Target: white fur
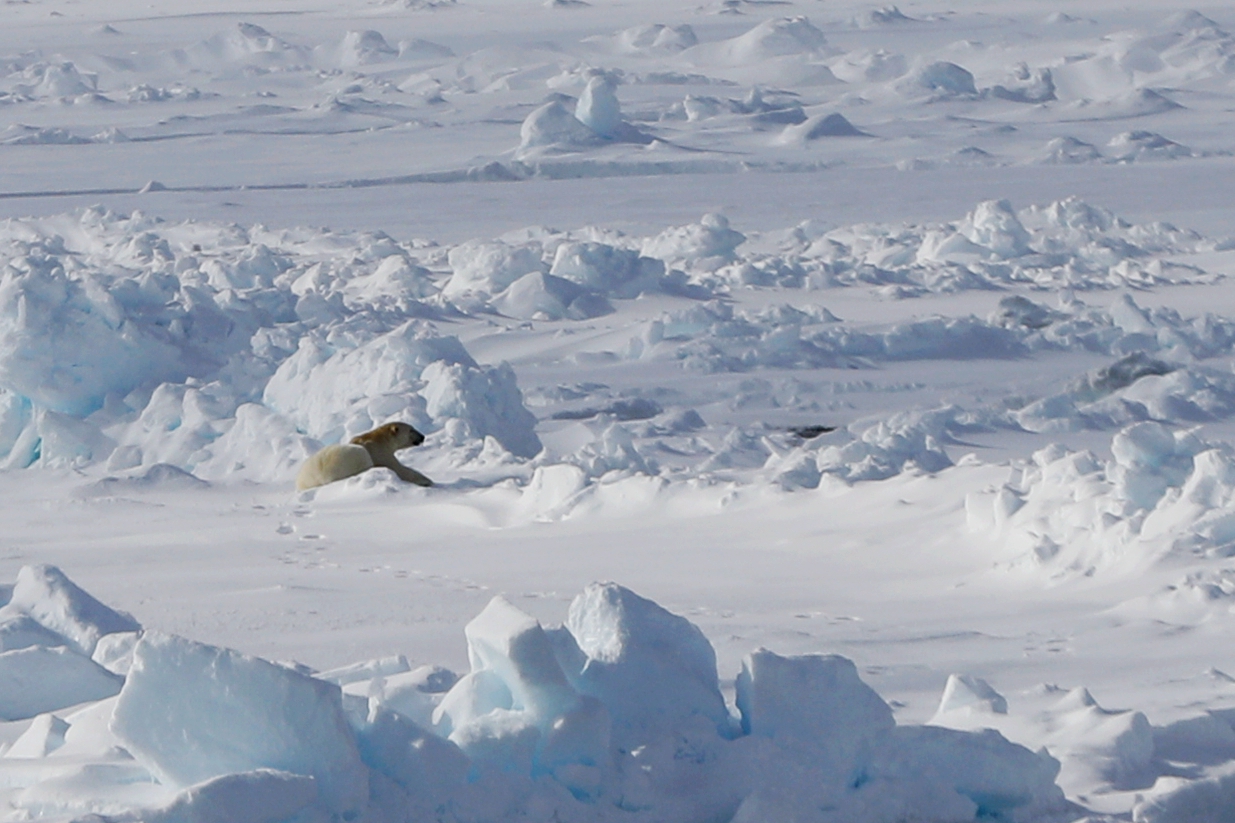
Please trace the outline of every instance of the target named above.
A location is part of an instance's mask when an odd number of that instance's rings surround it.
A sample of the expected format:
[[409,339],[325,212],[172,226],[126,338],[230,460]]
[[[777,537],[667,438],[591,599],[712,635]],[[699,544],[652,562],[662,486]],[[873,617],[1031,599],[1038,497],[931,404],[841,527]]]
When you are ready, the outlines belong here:
[[374,463],[367,449],[363,446],[348,443],[327,446],[313,455],[304,462],[297,477],[296,488],[301,491],[316,487],[357,475],[374,467]]

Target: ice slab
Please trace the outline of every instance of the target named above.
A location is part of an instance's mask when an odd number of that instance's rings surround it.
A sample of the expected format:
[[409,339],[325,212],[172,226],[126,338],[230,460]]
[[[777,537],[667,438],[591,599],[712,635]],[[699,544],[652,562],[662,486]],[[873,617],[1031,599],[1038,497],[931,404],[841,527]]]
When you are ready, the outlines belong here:
[[140,630],[140,625],[130,616],[107,607],[75,584],[57,567],[49,565],[28,565],[19,570],[9,603],[0,610],[0,618],[27,615],[46,628],[60,635],[77,651],[87,656],[92,654],[100,637],[115,632],[127,632]]
[[629,747],[670,731],[694,717],[702,716],[727,733],[730,719],[718,686],[715,652],[703,633],[687,620],[615,583],[591,584],[570,605],[566,626],[586,658],[580,669],[569,672],[572,684],[582,693],[598,698],[609,710],[613,718],[615,743]]
[[110,697],[120,690],[122,679],[104,669],[89,659],[63,646],[53,647],[33,646],[0,653],[0,720],[18,720],[82,703]]
[[843,763],[851,761],[862,741],[895,726],[891,709],[874,690],[862,682],[852,661],[836,655],[813,655],[783,657],[765,649],[760,649],[745,658],[736,681],[736,701],[744,733],[781,740],[790,739],[826,750],[830,757]]
[[323,803],[339,814],[357,813],[368,799],[367,774],[344,714],[339,687],[260,659],[156,632],[147,632],[136,646],[132,665],[110,726],[132,754],[165,784],[182,788],[223,775],[260,769],[275,769],[315,777]]

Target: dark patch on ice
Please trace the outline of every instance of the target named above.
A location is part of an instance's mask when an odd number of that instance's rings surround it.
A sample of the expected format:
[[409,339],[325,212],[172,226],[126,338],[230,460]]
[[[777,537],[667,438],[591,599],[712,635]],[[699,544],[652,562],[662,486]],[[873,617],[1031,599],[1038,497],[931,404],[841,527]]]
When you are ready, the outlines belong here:
[[1166,375],[1178,370],[1179,366],[1149,357],[1146,353],[1139,351],[1129,354],[1110,364],[1080,378],[1075,388],[1076,393],[1083,399],[1097,399],[1132,385],[1143,377]]
[[790,427],[789,431],[796,436],[807,440],[816,438],[822,435],[836,430],[837,426],[815,425],[805,425],[807,426]]
[[653,401],[645,398],[635,398],[627,400],[617,400],[603,407],[593,407],[576,410],[563,411],[552,414],[550,419],[559,420],[580,420],[593,418],[603,414],[610,415],[621,421],[645,420],[655,417],[663,412],[663,408]]

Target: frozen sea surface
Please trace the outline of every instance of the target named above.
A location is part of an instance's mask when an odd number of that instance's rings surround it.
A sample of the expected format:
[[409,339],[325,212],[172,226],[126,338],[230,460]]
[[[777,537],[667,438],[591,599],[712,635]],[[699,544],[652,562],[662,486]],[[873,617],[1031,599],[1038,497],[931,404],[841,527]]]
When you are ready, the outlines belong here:
[[[962,821],[1202,823],[1235,817],[1235,663],[1227,647],[1235,606],[1235,396],[1231,114],[1235,19],[1226,8],[1082,1],[1064,12],[1039,2],[536,2],[528,0],[106,4],[27,0],[0,12],[0,575],[0,724],[0,819],[304,821]],[[399,457],[436,482],[414,488],[383,467],[306,492],[293,491],[298,465],[313,452],[397,419],[427,435]]]

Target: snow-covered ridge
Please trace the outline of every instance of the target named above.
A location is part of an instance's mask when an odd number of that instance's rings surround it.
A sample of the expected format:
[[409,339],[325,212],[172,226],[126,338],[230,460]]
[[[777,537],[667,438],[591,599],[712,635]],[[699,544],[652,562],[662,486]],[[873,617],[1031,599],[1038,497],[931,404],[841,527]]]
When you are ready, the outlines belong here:
[[[1092,573],[1099,568],[1137,569],[1165,558],[1223,560],[1235,552],[1235,533],[1232,529],[1232,502],[1235,498],[1235,463],[1229,443],[1207,443],[1192,431],[1175,431],[1155,421],[1143,421],[1117,432],[1111,443],[1112,460],[1105,461],[1086,451],[1071,451],[1056,445],[1035,453],[1030,461],[1014,467],[1010,481],[994,492],[973,495],[965,502],[971,527],[996,530],[1010,563],[1040,567],[1057,577]],[[1210,581],[1199,578],[1186,581],[1182,587],[1199,596]],[[1213,596],[1228,597],[1226,590],[1214,589]]]
[[[736,708],[727,707],[719,689],[715,652],[693,624],[616,584],[594,584],[573,600],[563,626],[548,629],[498,596],[465,628],[471,671],[461,677],[435,666],[412,669],[400,655],[318,674],[297,665],[274,663],[142,627],[96,602],[53,567],[24,567],[5,607],[0,670],[7,680],[37,685],[37,705],[5,690],[4,719],[33,721],[0,757],[0,776],[22,783],[9,801],[29,814],[105,814],[116,820],[171,820],[226,811],[234,823],[327,813],[344,819],[494,821],[537,815],[559,820],[760,820],[807,804],[833,808],[823,819],[867,823],[896,820],[911,812],[955,820],[994,815],[1016,821],[1070,808],[1054,781],[1059,762],[1009,742],[997,733],[896,725],[890,709],[842,656],[783,657],[761,648],[747,657],[737,678]],[[84,648],[74,639],[84,631],[97,639]]]
[[[470,671],[462,675],[395,655],[319,672],[291,662],[272,662],[147,628],[97,602],[52,565],[23,567],[0,612],[0,678],[38,688],[3,692],[0,767],[14,812],[38,816],[100,814],[119,821],[192,819],[223,813],[234,823],[323,815],[374,821],[592,820],[758,821],[803,814],[820,823],[893,823],[910,814],[943,821],[1067,819],[1079,812],[1060,791],[1099,786],[1116,791],[1149,784],[1174,761],[1213,767],[1235,756],[1235,733],[1224,716],[1213,713],[1154,728],[1141,712],[1104,710],[1086,690],[1049,687],[1008,700],[979,677],[952,674],[929,726],[897,724],[889,707],[843,656],[819,654],[782,656],[761,647],[743,658],[731,706],[720,692],[715,652],[704,634],[689,621],[614,583],[592,584],[571,602],[562,626],[547,627],[498,596],[465,627]],[[1182,823],[1194,796],[1221,786],[1220,767],[1214,777],[1179,782],[1138,803],[1136,819]],[[1036,753],[996,732],[1040,747]]]
[[[617,176],[634,173],[710,173],[752,168],[825,168],[837,162],[912,169],[970,165],[1136,163],[1212,156],[1227,151],[1195,128],[1180,142],[1155,131],[1180,125],[1169,118],[1219,88],[1231,73],[1235,39],[1214,19],[1178,14],[1132,27],[1117,14],[1100,28],[1014,16],[1009,19],[1048,35],[990,43],[956,37],[984,32],[982,15],[913,17],[893,7],[816,10],[809,17],[751,4],[751,17],[738,25],[716,26],[708,11],[736,11],[742,3],[664,12],[664,19],[619,22],[621,16],[600,15],[566,26],[547,47],[541,25],[582,6],[573,2],[550,3],[544,20],[535,16],[499,42],[477,43],[448,23],[457,4],[419,1],[387,5],[378,16],[306,26],[287,20],[238,16],[211,32],[189,22],[153,44],[136,41],[124,23],[100,25],[95,37],[67,49],[44,43],[4,55],[0,100],[9,119],[0,130],[0,145],[71,148],[100,143],[125,145],[135,155],[144,140],[223,134],[237,127],[258,135],[372,133],[377,145],[400,146],[402,129],[443,132],[414,172],[460,180],[475,152],[455,146],[496,104],[515,117],[510,127],[488,136],[477,167],[510,176]],[[906,119],[927,120],[940,109],[1010,126],[1033,125],[1019,138],[1016,126],[974,146],[968,129],[937,121],[908,146],[898,139]],[[171,187],[219,184],[183,168]],[[257,185],[271,180],[239,178],[229,170],[226,185]],[[961,28],[952,38],[936,34],[950,22]],[[315,171],[302,167],[304,184],[318,180]],[[737,145],[746,159],[736,161],[727,149]],[[1194,136],[1212,145],[1191,146]]]
[[[1185,360],[1204,358],[1230,344],[1230,321],[1141,310],[1127,297],[1107,311],[1075,301],[1051,308],[1023,296],[1009,297],[991,318],[929,318],[884,328],[854,328],[819,305],[736,310],[727,302],[742,290],[770,286],[806,289],[819,296],[837,287],[871,285],[899,297],[939,290],[1066,286],[1072,289],[1213,281],[1215,276],[1169,258],[1225,245],[1163,224],[1132,225],[1075,199],[1016,213],[1004,202],[983,203],[963,220],[930,228],[858,226],[817,233],[805,227],[751,241],[716,215],[642,239],[597,229],[562,232],[544,229],[448,247],[396,241],[386,235],[196,223],[170,224],[141,215],[119,216],[101,210],[5,223],[0,236],[4,265],[0,286],[0,457],[5,467],[106,465],[115,472],[166,463],[209,479],[285,479],[308,452],[399,417],[430,433],[430,447],[456,451],[451,464],[476,459],[486,438],[513,460],[536,458],[542,446],[510,366],[479,364],[446,328],[503,319],[583,325],[642,295],[659,295],[684,307],[631,324],[631,336],[614,357],[632,362],[674,360],[693,371],[726,372],[771,368],[867,367],[882,362],[1022,356],[1037,350],[1145,351]],[[596,447],[630,457],[598,464],[587,450],[565,460],[593,471],[648,468],[615,430]],[[1040,431],[1042,412],[1026,409],[1018,423]]]

